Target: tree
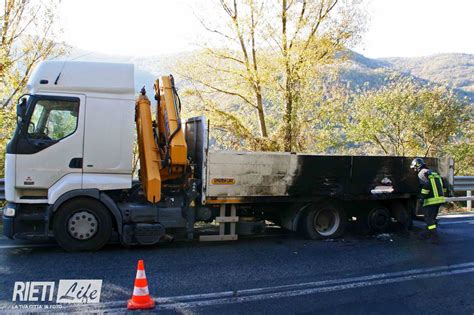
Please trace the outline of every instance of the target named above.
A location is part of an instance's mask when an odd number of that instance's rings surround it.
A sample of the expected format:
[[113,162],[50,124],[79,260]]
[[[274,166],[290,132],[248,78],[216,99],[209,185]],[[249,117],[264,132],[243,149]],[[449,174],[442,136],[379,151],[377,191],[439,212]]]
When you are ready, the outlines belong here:
[[[181,65],[179,72],[192,83],[194,93],[187,93],[196,97],[196,101],[202,105],[207,112],[213,119],[213,126],[223,129],[232,130],[237,139],[242,138],[254,143],[265,143],[268,136],[267,123],[265,117],[263,99],[263,75],[259,61],[259,52],[257,46],[257,28],[259,24],[259,18],[262,14],[263,7],[252,0],[231,2],[220,1],[218,5],[222,13],[221,17],[225,24],[224,31],[219,27],[208,26],[206,21],[200,21],[205,29],[228,42],[229,47],[223,48],[205,47],[201,53],[191,60]],[[257,112],[256,119],[251,115],[246,117],[246,121],[242,121],[235,112],[229,109],[237,104],[241,111],[253,111]],[[259,135],[247,131],[259,128]],[[222,100],[224,95],[224,102],[219,102],[219,106],[215,106],[217,100]],[[207,75],[210,71],[216,75]]]
[[13,111],[5,109],[0,109],[0,177],[3,177],[3,173],[5,168],[5,149],[8,142],[10,138],[12,133],[16,126],[16,117]]
[[[210,27],[211,21],[201,21],[207,31],[221,39],[219,45],[205,46],[205,51],[180,67],[179,73],[190,81],[194,91],[188,95],[198,96],[193,102],[200,105],[217,120],[218,127],[243,148],[250,148],[256,145],[256,149],[286,151],[305,151],[310,149],[308,140],[315,131],[312,127],[318,120],[318,106],[324,101],[320,68],[342,60],[341,55],[347,45],[357,40],[363,25],[363,18],[358,1],[328,0],[307,1],[285,0],[275,1],[253,0],[221,0],[219,4],[226,24]],[[253,130],[259,130],[258,134]]]
[[[456,138],[451,140],[445,147],[443,151],[450,157],[454,158],[455,162],[455,175],[459,175],[472,176],[474,173],[474,120],[471,115],[471,121],[466,123],[465,127],[461,131],[462,136]],[[472,114],[472,104],[471,106],[471,112]]]
[[301,127],[302,120],[310,119],[314,120],[311,109],[316,105],[312,99],[319,96],[321,91],[313,87],[318,70],[318,66],[330,64],[337,61],[336,54],[345,50],[345,46],[357,37],[360,27],[359,11],[357,9],[356,2],[346,2],[349,6],[340,6],[338,12],[335,7],[343,2],[337,0],[305,1],[282,0],[280,4],[280,28],[275,28],[270,24],[271,37],[278,45],[283,74],[277,85],[284,105],[283,126],[284,151],[290,151],[294,149],[303,150],[305,146],[305,142],[298,141],[304,131]]
[[380,153],[388,155],[433,156],[445,154],[448,144],[461,139],[466,139],[464,131],[468,123],[472,126],[472,108],[466,100],[459,99],[451,90],[437,86],[421,86],[406,78],[398,77],[394,81],[376,91],[367,91],[355,98],[350,107],[350,119],[345,127],[349,140],[363,146],[365,152]]
[[19,95],[24,92],[28,80],[35,66],[38,62],[47,58],[53,58],[65,53],[65,46],[54,41],[59,31],[55,26],[57,18],[57,1],[11,0],[3,0],[0,4],[0,106],[0,174],[3,174],[4,166],[4,157],[5,147],[16,125],[15,109],[13,105]]
[[0,22],[1,26],[0,37],[1,46],[0,47],[0,100],[3,107],[8,107],[18,94],[23,91],[30,75],[34,67],[39,61],[64,54],[64,46],[54,41],[57,35],[58,31],[55,27],[57,16],[57,1],[9,0],[4,0],[3,4],[0,8]]

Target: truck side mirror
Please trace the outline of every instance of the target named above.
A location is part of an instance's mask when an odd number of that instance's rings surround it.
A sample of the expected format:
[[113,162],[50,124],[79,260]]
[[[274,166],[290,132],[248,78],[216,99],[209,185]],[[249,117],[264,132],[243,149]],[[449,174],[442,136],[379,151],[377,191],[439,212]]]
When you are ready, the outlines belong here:
[[20,99],[17,105],[17,109],[16,107],[17,113],[17,118],[18,118],[22,119],[19,121],[22,121],[26,113],[26,111],[27,99],[24,97]]

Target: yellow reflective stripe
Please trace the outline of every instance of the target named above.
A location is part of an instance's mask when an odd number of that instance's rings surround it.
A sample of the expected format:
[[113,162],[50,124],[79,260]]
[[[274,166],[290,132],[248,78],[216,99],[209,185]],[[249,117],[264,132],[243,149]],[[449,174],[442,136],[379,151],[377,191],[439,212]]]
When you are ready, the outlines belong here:
[[446,192],[446,188],[444,187],[442,178],[439,176],[438,177],[438,181],[439,179],[440,186],[443,192],[443,196],[444,196]]
[[423,206],[427,206],[437,204],[441,204],[446,202],[445,197],[438,197],[436,198],[429,198],[424,200]]
[[428,226],[428,229],[431,230],[436,229],[436,225],[435,224],[433,225]]
[[435,181],[434,177],[433,176],[429,176],[429,177],[433,191],[434,198],[438,198],[439,196],[439,195]]
[[430,190],[426,189],[422,189],[421,192],[423,194],[429,194],[430,192]]

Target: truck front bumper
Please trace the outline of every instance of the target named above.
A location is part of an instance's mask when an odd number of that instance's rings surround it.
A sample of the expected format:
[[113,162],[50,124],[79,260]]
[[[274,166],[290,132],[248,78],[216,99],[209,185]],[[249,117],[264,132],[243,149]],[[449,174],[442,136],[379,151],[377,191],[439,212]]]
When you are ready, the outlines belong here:
[[40,204],[23,204],[7,203],[6,208],[16,209],[13,216],[7,215],[4,213],[2,217],[3,223],[3,235],[11,239],[43,240],[48,239],[49,224],[48,205]]

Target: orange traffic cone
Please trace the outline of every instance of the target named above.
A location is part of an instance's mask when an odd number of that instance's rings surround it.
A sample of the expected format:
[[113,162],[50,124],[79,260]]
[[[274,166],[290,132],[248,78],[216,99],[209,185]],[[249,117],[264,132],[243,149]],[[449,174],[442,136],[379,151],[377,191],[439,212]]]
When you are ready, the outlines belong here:
[[137,271],[132,298],[128,302],[127,306],[129,310],[140,309],[150,309],[155,307],[155,301],[151,298],[149,294],[148,285],[144,268],[143,259],[138,261]]

